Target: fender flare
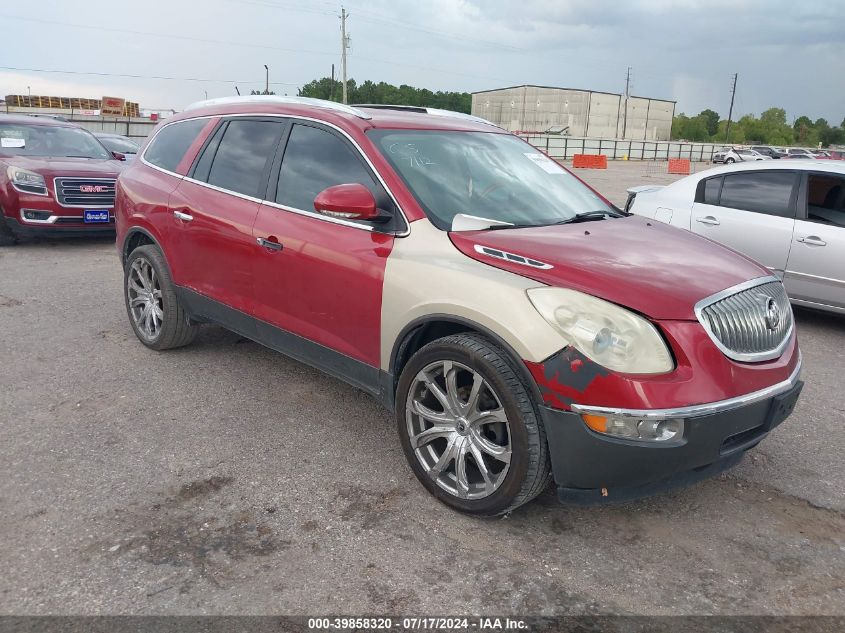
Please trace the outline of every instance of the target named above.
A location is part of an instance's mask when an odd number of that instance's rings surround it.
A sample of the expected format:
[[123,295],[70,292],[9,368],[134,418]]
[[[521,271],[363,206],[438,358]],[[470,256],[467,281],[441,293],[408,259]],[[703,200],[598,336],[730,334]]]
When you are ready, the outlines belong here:
[[419,317],[405,325],[394,343],[390,358],[390,363],[388,371],[393,383],[391,390],[394,400],[399,378],[396,370],[400,355],[406,346],[412,339],[415,333],[427,324],[435,322],[448,322],[463,326],[476,331],[489,338],[506,353],[516,367],[519,375],[528,387],[537,406],[542,405],[543,399],[539,387],[525,364],[525,362],[509,343],[498,334],[486,327],[470,319],[453,315],[440,313],[435,313]]

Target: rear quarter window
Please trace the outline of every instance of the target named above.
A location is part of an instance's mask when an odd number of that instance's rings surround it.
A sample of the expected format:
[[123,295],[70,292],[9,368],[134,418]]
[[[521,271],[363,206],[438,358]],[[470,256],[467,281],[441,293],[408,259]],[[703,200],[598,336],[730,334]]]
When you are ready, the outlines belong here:
[[144,153],[144,161],[168,171],[174,171],[191,145],[203,129],[207,123],[207,119],[191,119],[170,124],[162,128],[154,137]]

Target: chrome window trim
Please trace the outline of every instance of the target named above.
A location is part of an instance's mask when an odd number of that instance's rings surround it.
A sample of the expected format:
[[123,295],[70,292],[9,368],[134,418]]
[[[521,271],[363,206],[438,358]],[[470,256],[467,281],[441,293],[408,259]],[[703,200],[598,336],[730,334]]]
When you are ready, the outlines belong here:
[[755,403],[781,394],[791,389],[797,383],[802,366],[802,357],[799,350],[797,365],[789,377],[785,380],[760,390],[721,401],[684,407],[665,409],[649,409],[639,410],[578,404],[572,403],[571,410],[580,414],[592,414],[632,418],[653,419],[689,418],[705,416],[720,413]]
[[697,318],[717,348],[730,359],[742,362],[757,362],[771,360],[780,356],[793,337],[795,325],[794,314],[790,324],[790,328],[779,345],[775,348],[766,352],[752,353],[738,353],[723,345],[711,328],[708,320],[704,316],[703,312],[706,307],[730,296],[757,286],[774,282],[782,284],[782,280],[772,274],[750,280],[736,285],[704,298],[695,304],[694,309]]
[[99,181],[110,181],[114,183],[116,195],[117,179],[119,177],[109,178],[95,177],[89,178],[81,176],[57,176],[53,178],[54,193],[54,197],[58,205],[64,208],[102,209],[112,209],[115,204],[107,205],[72,205],[64,204],[59,201],[58,191],[56,181],[60,179],[73,179]]
[[367,231],[374,232],[376,227],[361,224],[338,218],[334,218],[306,210],[297,209],[283,205],[270,200],[264,200],[215,186],[159,167],[148,162],[145,158],[146,151],[153,143],[159,132],[170,125],[175,125],[185,121],[213,118],[252,117],[274,117],[307,121],[326,126],[342,134],[345,139],[349,141],[374,174],[394,204],[405,225],[404,230],[390,231],[383,233],[397,237],[407,237],[410,233],[410,223],[396,197],[388,186],[380,173],[358,143],[346,132],[338,126],[326,121],[301,115],[254,112],[247,113],[203,115],[184,119],[165,124],[157,130],[145,147],[143,153],[138,157],[141,162],[149,167],[180,179],[230,195],[261,203],[282,210],[313,218],[322,221]]

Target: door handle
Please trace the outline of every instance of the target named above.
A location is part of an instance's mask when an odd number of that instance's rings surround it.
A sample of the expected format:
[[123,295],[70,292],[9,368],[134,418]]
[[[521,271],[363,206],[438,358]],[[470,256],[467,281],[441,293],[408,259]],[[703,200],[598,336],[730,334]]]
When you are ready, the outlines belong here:
[[697,222],[708,225],[720,225],[720,223],[715,217],[711,216],[706,216],[697,218],[696,219]]
[[796,241],[810,245],[817,246],[825,246],[826,242],[816,236],[809,236],[800,238]]
[[283,245],[277,241],[274,237],[269,239],[260,237],[255,239],[259,245],[270,250],[275,251],[280,251],[283,249]]
[[174,210],[172,215],[178,219],[187,222],[193,221],[193,216],[187,213],[178,210]]

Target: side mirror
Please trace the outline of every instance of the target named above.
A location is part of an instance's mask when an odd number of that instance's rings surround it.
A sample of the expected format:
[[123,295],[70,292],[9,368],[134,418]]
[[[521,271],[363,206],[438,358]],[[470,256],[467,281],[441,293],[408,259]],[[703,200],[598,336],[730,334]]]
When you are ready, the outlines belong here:
[[126,155],[120,152],[115,151],[111,151],[112,155],[114,159],[121,161],[126,161]]
[[318,194],[314,200],[314,207],[317,212],[327,216],[346,219],[367,220],[373,220],[379,217],[374,196],[364,185],[356,183],[352,184],[344,184],[328,187]]

